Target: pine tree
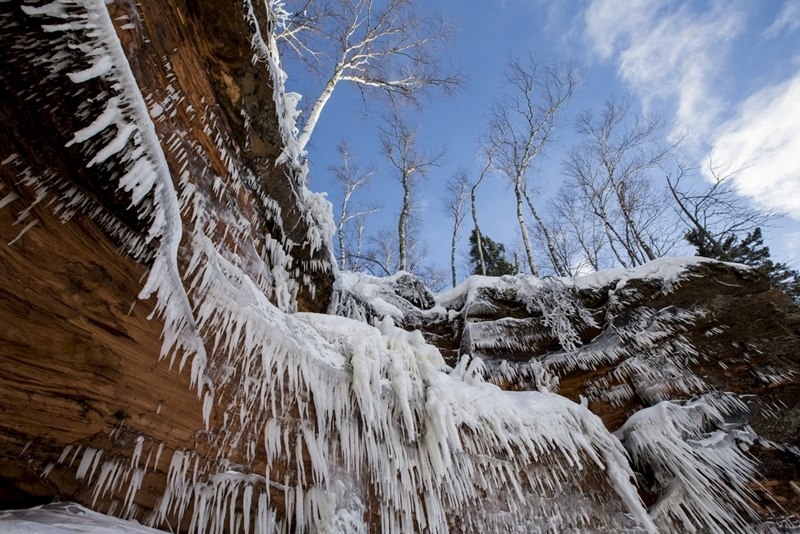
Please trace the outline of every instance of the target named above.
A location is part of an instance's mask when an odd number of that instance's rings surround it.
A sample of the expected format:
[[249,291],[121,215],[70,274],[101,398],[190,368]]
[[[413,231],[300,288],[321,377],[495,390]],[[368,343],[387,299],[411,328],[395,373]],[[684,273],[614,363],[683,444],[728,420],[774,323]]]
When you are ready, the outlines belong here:
[[[505,246],[501,243],[496,242],[485,235],[481,233],[481,242],[486,270],[486,276],[500,276],[510,274],[515,274],[517,271],[511,263],[506,259]],[[480,259],[477,244],[477,233],[474,228],[469,237],[470,247],[469,253],[470,263],[470,269],[472,274],[480,274]]]
[[705,233],[695,230],[688,232],[685,237],[689,243],[695,246],[697,255],[725,261],[745,264],[755,268],[755,270],[765,275],[773,284],[792,298],[796,303],[800,304],[800,273],[781,262],[776,263],[771,259],[769,247],[764,245],[761,227],[757,227],[740,241],[734,233],[715,243],[709,239]]

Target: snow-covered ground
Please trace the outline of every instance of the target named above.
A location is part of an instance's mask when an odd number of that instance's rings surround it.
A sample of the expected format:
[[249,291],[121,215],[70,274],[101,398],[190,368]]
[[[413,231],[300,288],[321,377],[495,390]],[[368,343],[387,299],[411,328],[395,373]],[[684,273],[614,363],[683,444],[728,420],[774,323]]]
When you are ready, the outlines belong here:
[[28,509],[0,511],[0,533],[17,534],[153,534],[164,532],[144,526],[138,523],[95,512],[75,503],[56,503]]

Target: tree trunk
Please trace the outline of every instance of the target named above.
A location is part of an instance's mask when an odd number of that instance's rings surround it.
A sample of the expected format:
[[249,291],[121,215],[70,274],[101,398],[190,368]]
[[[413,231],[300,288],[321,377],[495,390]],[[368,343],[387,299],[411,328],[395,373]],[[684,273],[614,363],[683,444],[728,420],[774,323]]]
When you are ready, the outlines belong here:
[[338,65],[334,74],[328,81],[324,87],[323,91],[315,102],[309,114],[301,133],[297,138],[297,142],[301,150],[305,149],[315,128],[322,110],[331,96],[336,86],[341,79],[342,66]]
[[545,225],[534,206],[526,190],[524,194],[527,204],[545,239],[546,244],[551,262],[558,276],[568,276],[569,274],[566,269],[566,268],[559,259],[558,256],[554,240],[549,230]]
[[455,287],[457,282],[456,273],[456,245],[458,228],[459,224],[457,218],[454,223],[452,236],[451,241],[450,261],[451,265],[451,276],[452,286]]
[[348,195],[346,191],[341,207],[341,212],[337,227],[337,234],[339,242],[339,256],[340,268],[344,271],[347,267],[347,260],[344,239],[344,227],[346,220],[348,199]]
[[[630,211],[626,206],[625,197],[621,190],[619,185],[613,177],[610,177],[610,181],[613,187],[615,195],[625,222],[626,226],[632,234],[634,242],[642,251],[645,255],[648,261],[652,261],[657,258],[650,247],[642,236],[636,223],[631,216]],[[632,247],[628,246],[630,254]]]
[[407,243],[406,243],[408,219],[410,214],[410,183],[408,175],[404,172],[401,182],[403,189],[403,200],[398,222],[398,270],[403,271],[407,270]]
[[520,227],[521,235],[526,254],[526,258],[529,266],[530,273],[534,276],[539,276],[533,256],[532,248],[530,242],[524,217],[523,210],[522,195],[523,195],[520,178],[515,181],[515,187],[516,207],[518,222]]
[[474,231],[475,231],[476,244],[478,252],[480,275],[486,275],[486,268],[482,245],[482,238],[478,223],[476,200],[476,191],[477,187],[480,182],[477,182],[473,187],[471,191],[471,211],[473,222]]

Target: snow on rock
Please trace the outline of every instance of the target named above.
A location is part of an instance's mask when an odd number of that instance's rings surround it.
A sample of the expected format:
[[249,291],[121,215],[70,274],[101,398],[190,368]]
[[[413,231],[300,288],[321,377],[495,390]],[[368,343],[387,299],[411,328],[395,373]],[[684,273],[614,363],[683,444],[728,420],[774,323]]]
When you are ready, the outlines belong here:
[[668,531],[706,529],[713,532],[751,532],[753,495],[749,487],[756,479],[756,467],[753,460],[745,451],[747,445],[757,438],[751,430],[726,423],[731,416],[748,410],[736,397],[714,394],[684,403],[664,401],[635,413],[618,431],[638,469],[652,471],[658,500],[651,508],[651,515],[660,527]]
[[[629,269],[608,269],[573,278],[567,277],[550,277],[542,279],[525,275],[490,277],[475,275],[471,276],[454,288],[444,291],[435,297],[439,304],[449,309],[459,309],[468,314],[470,306],[479,305],[481,293],[489,290],[501,294],[506,293],[530,298],[536,295],[535,287],[551,287],[558,283],[564,287],[576,290],[588,290],[613,286],[617,289],[622,289],[630,280],[656,280],[663,283],[667,286],[691,275],[691,267],[714,261],[700,257],[666,257]],[[736,265],[740,268],[747,269],[746,265]]]
[[[202,130],[212,137],[227,173],[218,176],[203,165],[202,151],[181,129],[160,137],[155,125],[176,114],[177,90],[157,102],[141,91],[102,0],[57,0],[41,6],[25,6],[26,16],[43,18],[42,30],[66,43],[49,58],[51,74],[82,88],[104,83],[99,113],[86,113],[64,147],[81,149],[87,165],[100,173],[114,166],[117,192],[150,227],[143,241],[153,265],[140,297],[154,296],[164,325],[163,357],[188,372],[202,404],[204,426],[194,438],[203,444],[169,451],[164,491],[148,506],[136,500],[147,474],[161,458],[164,444],[139,436],[126,443],[126,454],[111,454],[85,444],[68,445],[56,464],[73,468],[95,502],[105,501],[114,514],[166,529],[176,525],[194,532],[367,532],[458,531],[553,532],[591,530],[655,532],[657,524],[735,529],[746,516],[746,487],[753,477],[752,464],[736,445],[750,434],[725,425],[737,401],[676,404],[666,400],[633,416],[619,433],[637,466],[653,470],[661,499],[649,514],[636,491],[635,474],[622,443],[587,406],[557,395],[560,379],[574,371],[610,365],[621,382],[598,388],[596,397],[619,403],[634,394],[650,404],[664,400],[663,379],[687,394],[707,393],[685,364],[697,355],[680,330],[703,317],[703,310],[646,309],[617,323],[615,313],[636,294],[638,281],[656,281],[665,294],[703,260],[687,258],[657,261],[632,271],[603,272],[576,279],[497,278],[475,277],[435,298],[408,272],[384,279],[340,272],[329,314],[294,313],[298,288],[310,271],[331,269],[328,257],[297,265],[289,237],[262,236],[261,218],[269,216],[279,231],[293,224],[272,199],[259,196],[259,177],[237,161],[238,152],[214,129],[213,110],[203,110]],[[256,5],[248,0],[243,5],[256,62],[264,63],[272,78],[282,152],[275,163],[283,166],[305,227],[299,246],[315,252],[328,249],[333,227],[327,200],[305,189],[306,157],[296,139],[297,95],[287,93],[272,30],[287,16],[280,1]],[[74,505],[3,515],[0,519],[24,529],[26,522],[99,518]],[[448,361],[416,327],[443,327],[436,335],[459,344],[463,357]],[[486,379],[500,376],[539,391],[505,391]],[[32,187],[46,188],[48,181],[22,170]],[[497,350],[517,353],[507,362],[490,360]],[[608,304],[601,315],[589,302],[602,296]],[[547,351],[541,359],[529,358],[532,344]],[[68,49],[82,60],[71,62],[58,55]],[[244,208],[247,195],[257,198],[258,208]],[[480,321],[505,312],[509,315],[493,322]],[[62,210],[76,209],[68,196]],[[256,15],[266,7],[267,21]]]
[[436,318],[444,319],[444,308],[435,306],[434,297],[413,273],[401,272],[382,278],[355,272],[340,272],[335,283],[334,295],[329,312],[335,315],[340,315],[371,323],[382,320],[387,317],[392,318],[397,323],[418,324],[423,315],[428,323]]
[[4,532],[21,534],[25,533],[36,534],[68,534],[72,533],[91,534],[156,534],[162,532],[131,521],[122,520],[111,516],[98,513],[75,503],[66,503],[51,504],[29,509],[0,511],[0,529]]

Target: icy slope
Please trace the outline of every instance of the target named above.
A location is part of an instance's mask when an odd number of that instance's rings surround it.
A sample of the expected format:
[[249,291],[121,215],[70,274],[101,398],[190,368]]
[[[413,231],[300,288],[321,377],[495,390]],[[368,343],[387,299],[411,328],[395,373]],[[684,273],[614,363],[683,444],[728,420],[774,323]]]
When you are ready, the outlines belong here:
[[156,534],[160,531],[141,525],[132,521],[126,521],[96,512],[74,503],[57,503],[24,510],[0,511],[0,528],[5,532],[21,534],[25,533],[36,534],[67,534],[71,533],[92,534]]
[[722,264],[699,258],[666,258],[629,271],[608,271],[574,279],[539,279],[525,276],[473,277],[436,297],[436,306],[421,310],[394,291],[396,280],[351,274],[338,285],[334,301],[337,312],[378,321],[382,309],[401,323],[421,328],[426,338],[447,352],[449,359],[507,390],[557,392],[584,404],[622,439],[655,524],[665,531],[704,530],[724,532],[796,528],[800,502],[795,473],[798,451],[796,411],[798,359],[795,351],[798,313],[785,296],[772,290],[743,266]]

